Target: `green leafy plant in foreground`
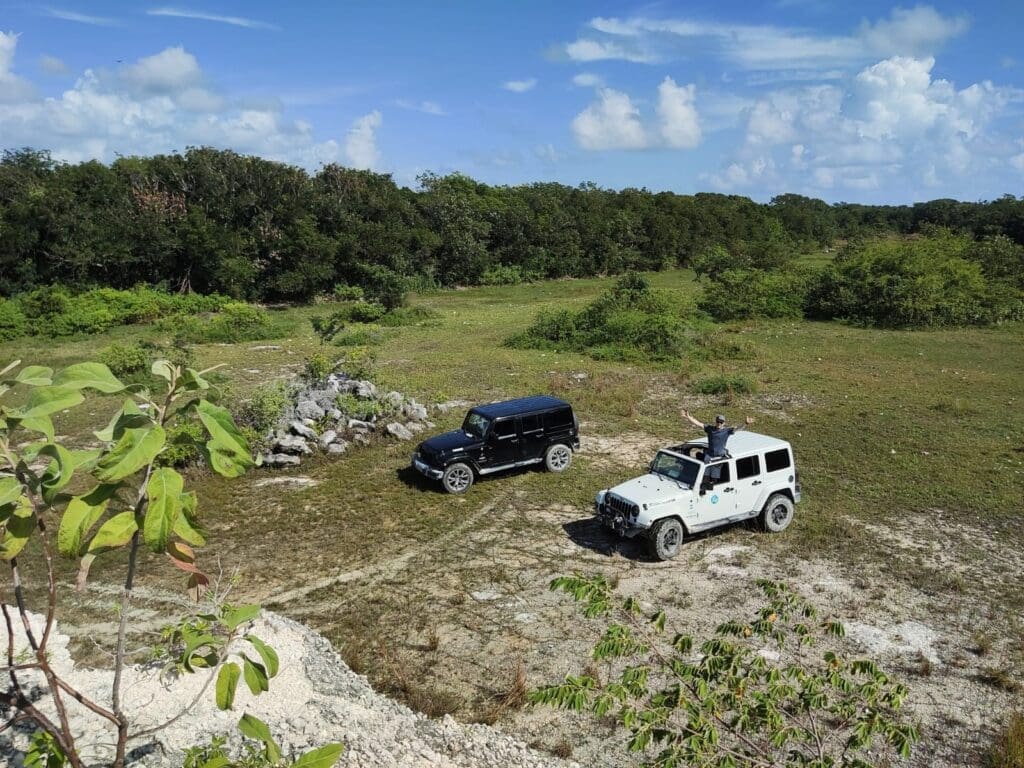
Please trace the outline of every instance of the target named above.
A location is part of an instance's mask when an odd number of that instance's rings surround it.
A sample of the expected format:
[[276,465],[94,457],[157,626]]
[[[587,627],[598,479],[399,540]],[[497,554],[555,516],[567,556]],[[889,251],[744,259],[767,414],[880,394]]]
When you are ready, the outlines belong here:
[[[614,718],[628,731],[627,749],[645,754],[646,765],[667,768],[695,765],[723,768],[786,766],[867,768],[886,763],[890,754],[908,757],[919,730],[899,714],[908,689],[890,679],[872,660],[848,660],[836,649],[845,632],[840,622],[819,616],[816,609],[786,585],[766,580],[757,581],[766,603],[750,621],[728,621],[719,626],[712,637],[699,644],[691,635],[669,633],[664,610],[645,616],[635,598],[617,601],[606,578],[577,576],[556,578],[550,587],[571,594],[589,618],[616,617],[593,648],[593,659],[609,663],[609,679],[603,683],[591,675],[567,676],[562,683],[531,691],[529,701]],[[810,650],[823,641],[831,647],[817,655]]]
[[[38,728],[26,755],[26,764],[40,768],[84,765],[68,715],[69,698],[105,719],[117,733],[110,765],[122,768],[129,740],[150,735],[167,724],[144,730],[132,730],[132,714],[123,708],[121,679],[127,659],[126,644],[134,586],[143,547],[163,556],[186,576],[187,589],[196,599],[205,592],[210,580],[197,565],[195,549],[206,543],[197,516],[198,499],[173,467],[160,465],[170,432],[198,423],[203,431],[200,448],[208,466],[223,477],[237,477],[253,465],[249,446],[226,409],[206,399],[212,387],[203,372],[157,360],[150,369],[165,391],[152,394],[143,385],[124,385],[103,363],[80,363],[56,372],[46,366],[11,364],[0,370],[0,559],[8,562],[15,607],[0,602],[8,640],[6,664],[0,668],[11,680],[0,701],[9,717],[0,730],[20,722],[31,722]],[[53,562],[57,554],[78,562],[78,585],[85,583],[94,560],[116,552],[127,553],[127,569],[121,598],[110,703],[89,700],[59,676],[50,664],[48,645],[56,618],[61,590]],[[177,672],[193,672],[206,667],[216,678],[216,702],[223,709],[231,708],[239,678],[256,694],[266,691],[279,663],[275,651],[244,629],[259,612],[258,606],[224,607],[180,624],[167,635]],[[106,427],[93,433],[102,447],[82,450],[69,448],[56,438],[53,415],[82,404],[88,391],[124,398]],[[47,579],[45,619],[41,632],[31,628],[24,590],[26,572],[18,560],[38,556]],[[245,713],[238,725],[244,736],[259,740],[275,766],[283,759],[265,724]],[[50,709],[42,710],[27,673],[43,676]],[[25,658],[15,657],[15,621],[22,625],[31,651]],[[19,405],[6,405],[3,396],[12,391],[20,394]],[[247,650],[238,652],[236,638]]]

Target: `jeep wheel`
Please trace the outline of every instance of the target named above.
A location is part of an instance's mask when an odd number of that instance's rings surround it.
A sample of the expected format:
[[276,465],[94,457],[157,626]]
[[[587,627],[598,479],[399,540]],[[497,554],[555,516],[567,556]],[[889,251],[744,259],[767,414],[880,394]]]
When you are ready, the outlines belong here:
[[557,473],[565,471],[570,465],[572,460],[572,450],[564,444],[556,444],[549,447],[545,454],[545,465],[548,471]]
[[767,532],[778,533],[786,529],[792,520],[794,513],[794,506],[792,501],[786,496],[782,494],[773,494],[768,500],[760,515],[760,521],[762,529]]
[[682,525],[676,518],[667,518],[658,521],[652,526],[649,536],[649,546],[651,554],[659,560],[663,561],[673,558],[679,553],[684,537],[684,530]]
[[442,484],[447,492],[453,494],[460,494],[465,492],[472,484],[474,479],[472,468],[464,463],[454,463],[446,468],[442,477]]

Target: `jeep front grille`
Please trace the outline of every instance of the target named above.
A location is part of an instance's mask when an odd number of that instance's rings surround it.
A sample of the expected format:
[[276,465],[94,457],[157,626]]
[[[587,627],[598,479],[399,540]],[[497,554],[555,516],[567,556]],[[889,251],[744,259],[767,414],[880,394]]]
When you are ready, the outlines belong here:
[[638,505],[627,501],[616,496],[609,494],[606,500],[606,506],[612,511],[628,517],[637,515],[639,511]]

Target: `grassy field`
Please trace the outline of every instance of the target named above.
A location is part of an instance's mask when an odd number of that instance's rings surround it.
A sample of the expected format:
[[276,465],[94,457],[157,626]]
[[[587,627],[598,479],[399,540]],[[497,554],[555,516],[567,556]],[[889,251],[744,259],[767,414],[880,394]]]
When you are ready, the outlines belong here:
[[[695,627],[709,626],[730,610],[742,610],[753,579],[763,575],[785,578],[848,620],[889,628],[911,620],[936,632],[941,671],[924,673],[914,652],[889,651],[888,662],[908,677],[925,733],[917,764],[951,764],[958,751],[976,755],[1015,700],[1014,681],[1024,676],[1023,501],[1024,497],[1024,326],[932,331],[883,331],[812,322],[754,322],[716,327],[705,340],[706,358],[653,367],[596,361],[579,355],[504,348],[505,338],[526,328],[539,309],[584,306],[612,283],[595,279],[459,291],[413,297],[412,302],[437,311],[436,322],[387,330],[377,350],[376,382],[426,402],[485,401],[549,391],[572,401],[583,424],[584,447],[566,476],[527,472],[481,481],[465,497],[448,497],[407,470],[412,444],[382,441],[333,461],[313,458],[291,473],[260,470],[233,482],[196,472],[192,479],[221,573],[237,576],[236,593],[306,622],[333,639],[349,663],[387,690],[428,713],[499,722],[528,739],[551,728],[559,737],[535,736],[539,746],[554,748],[568,737],[578,756],[603,765],[607,733],[553,713],[506,711],[495,703],[519,664],[532,685],[571,670],[591,635],[567,604],[546,592],[549,577],[576,569],[609,573],[650,602],[662,602]],[[682,406],[706,420],[722,410],[734,423],[755,416],[757,429],[793,442],[805,494],[793,525],[782,536],[768,537],[740,527],[692,543],[678,562],[653,564],[632,546],[619,546],[588,522],[594,492],[638,473],[658,445],[695,433],[678,418]],[[288,338],[197,348],[201,365],[223,363],[227,398],[240,401],[261,383],[298,374],[305,356],[319,347],[307,320],[327,307],[275,310]],[[32,338],[0,345],[0,362],[12,358],[57,367],[93,357],[110,342],[152,336],[152,329],[139,327],[57,344]],[[74,626],[83,634],[102,635],[123,563],[99,561],[91,588],[75,600]],[[734,373],[756,382],[756,392],[739,396],[694,394],[700,379]],[[114,402],[97,401],[57,428],[74,437],[105,423]],[[651,274],[652,284],[690,303],[700,288],[689,272]],[[162,564],[152,563],[142,583],[157,607],[163,590],[175,586]],[[455,427],[462,413],[434,414],[438,430]],[[715,359],[737,343],[752,354],[745,359]]]

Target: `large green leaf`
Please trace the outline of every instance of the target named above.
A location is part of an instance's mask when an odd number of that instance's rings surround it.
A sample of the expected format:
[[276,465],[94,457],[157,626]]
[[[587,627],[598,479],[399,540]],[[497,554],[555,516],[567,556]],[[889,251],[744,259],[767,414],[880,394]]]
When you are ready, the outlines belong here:
[[[202,546],[206,543],[204,533],[199,529],[189,520],[187,515],[183,513],[176,518],[173,527],[173,533],[183,541],[190,545],[198,547]],[[189,494],[184,494],[182,498],[186,498]]]
[[133,474],[152,462],[165,444],[165,431],[158,425],[152,424],[149,426],[136,429],[126,429],[109,453],[102,457],[98,463],[95,475],[98,480],[105,483],[118,481]]
[[2,477],[0,480],[0,507],[15,501],[22,496],[23,489],[21,484],[15,477]]
[[241,718],[238,724],[239,729],[245,737],[262,742],[265,748],[267,758],[274,764],[278,763],[281,758],[280,748],[271,736],[268,726],[259,719],[246,713]]
[[31,504],[27,498],[22,497],[17,503],[12,513],[6,519],[0,543],[0,559],[10,560],[18,555],[26,545],[37,525],[37,517]]
[[53,442],[55,438],[55,431],[52,421],[49,416],[39,416],[21,419],[19,423],[22,428],[29,431],[38,432],[44,435],[49,442]]
[[344,745],[337,743],[332,743],[316,748],[305,753],[301,756],[293,763],[292,768],[332,768],[335,764],[344,750]]
[[54,385],[67,387],[78,390],[88,388],[94,389],[107,394],[113,394],[125,390],[125,385],[116,378],[105,364],[90,362],[86,362],[69,366],[58,373],[53,379]]
[[230,478],[239,477],[255,464],[249,455],[240,453],[212,438],[200,449],[208,465],[216,472],[223,477]]
[[222,618],[222,620],[229,630],[234,630],[240,625],[256,618],[259,614],[260,610],[260,606],[255,604],[248,604],[226,610]]
[[130,511],[125,511],[112,517],[102,525],[88,545],[88,552],[94,554],[124,546],[131,540],[132,536],[138,529],[134,513]]
[[165,552],[170,535],[181,512],[181,497],[183,490],[183,480],[179,473],[170,467],[163,467],[153,471],[148,482],[146,491],[148,502],[143,528],[143,538],[152,551],[160,553]]
[[242,655],[243,665],[243,675],[246,683],[253,695],[257,695],[269,690],[269,681],[266,669],[260,664],[251,660],[244,654]]
[[228,662],[222,666],[218,674],[216,683],[215,698],[218,709],[225,710],[231,709],[233,704],[237,687],[241,672],[237,664],[233,662]]
[[83,543],[86,536],[105,511],[110,498],[116,490],[116,486],[101,486],[88,494],[73,498],[69,503],[60,522],[57,539],[58,549],[60,553],[68,557],[79,557],[84,551]]
[[9,410],[7,414],[9,418],[20,420],[27,419],[36,419],[76,406],[84,400],[84,396],[75,389],[56,386],[46,386],[33,389],[26,404],[23,408]]
[[18,372],[14,380],[15,382],[31,386],[44,386],[52,384],[53,369],[43,366],[32,365],[34,366],[27,366]]
[[207,442],[204,452],[210,466],[219,474],[226,477],[234,477],[242,474],[253,465],[250,448],[247,441],[235,424],[229,412],[224,408],[202,399],[197,406],[198,416],[212,439]]
[[268,676],[272,678],[277,675],[279,668],[279,658],[275,650],[260,639],[252,635],[246,635],[245,639],[251,643],[260,656],[266,669]]
[[52,504],[58,492],[70,483],[74,474],[80,467],[88,465],[97,459],[101,452],[97,450],[77,450],[71,451],[56,443],[49,443],[40,447],[36,455],[42,457],[49,457],[51,462],[41,476],[42,495],[47,503]]
[[174,373],[174,366],[169,360],[161,359],[153,362],[151,366],[151,373],[170,382],[172,380]]
[[104,442],[113,442],[121,437],[125,429],[134,428],[141,428],[153,422],[151,418],[142,412],[134,400],[126,399],[121,409],[114,415],[106,428],[93,433],[98,439]]

